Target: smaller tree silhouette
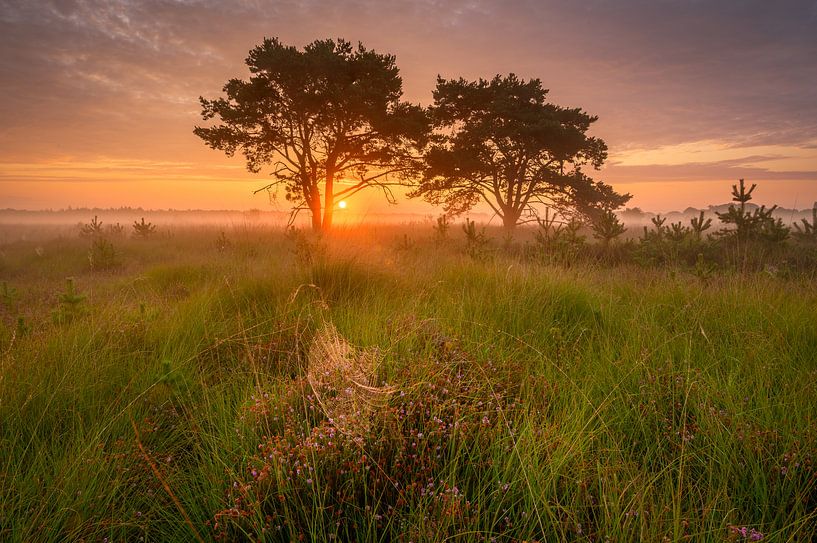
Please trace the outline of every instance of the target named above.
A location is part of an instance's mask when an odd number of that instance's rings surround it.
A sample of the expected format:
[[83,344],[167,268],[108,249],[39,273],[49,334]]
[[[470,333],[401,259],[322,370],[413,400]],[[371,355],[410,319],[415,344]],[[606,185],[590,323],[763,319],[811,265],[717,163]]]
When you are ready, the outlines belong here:
[[671,242],[679,243],[686,239],[691,230],[689,227],[683,226],[680,220],[679,222],[670,224],[670,228],[666,232],[667,236]]
[[435,240],[439,243],[445,242],[448,238],[448,231],[450,227],[450,222],[447,214],[442,214],[436,218],[436,223],[434,226]]
[[704,218],[704,211],[700,211],[699,217],[693,217],[690,222],[691,224],[691,229],[695,236],[696,240],[701,240],[703,232],[707,230],[711,227],[712,222],[712,218]]
[[800,219],[803,225],[802,229],[799,223],[794,223],[795,232],[794,233],[795,238],[801,241],[817,242],[817,202],[815,202],[812,212],[812,218],[811,222],[804,218]]
[[473,260],[483,260],[487,255],[487,251],[489,240],[486,234],[484,226],[478,230],[475,221],[466,218],[465,224],[461,225],[466,238],[466,252]]
[[781,242],[789,236],[789,229],[783,224],[782,220],[773,218],[772,214],[777,208],[777,204],[768,209],[763,205],[750,211],[747,210],[747,203],[752,200],[752,195],[757,186],[753,184],[747,190],[744,179],[740,179],[738,184],[732,186],[733,201],[740,205],[731,204],[726,212],[715,212],[722,223],[729,225],[734,225],[734,229],[723,229],[718,234],[725,237],[735,236],[740,243],[756,239],[762,239],[773,242]]
[[611,210],[604,210],[595,217],[591,224],[593,235],[596,239],[600,240],[605,247],[608,247],[614,239],[618,237],[626,231],[626,228],[617,215]]
[[157,227],[151,223],[145,221],[144,217],[142,217],[140,222],[134,221],[133,226],[134,231],[133,236],[143,239],[147,239],[151,237],[156,233]]
[[102,236],[103,232],[102,226],[103,222],[98,220],[98,216],[95,215],[93,219],[89,223],[81,224],[79,233],[80,237],[93,238]]

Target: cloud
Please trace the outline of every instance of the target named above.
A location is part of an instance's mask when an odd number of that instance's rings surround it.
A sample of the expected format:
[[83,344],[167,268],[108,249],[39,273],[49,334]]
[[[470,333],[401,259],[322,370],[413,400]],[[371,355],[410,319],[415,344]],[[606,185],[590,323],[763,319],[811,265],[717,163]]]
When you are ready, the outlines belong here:
[[[540,77],[556,102],[581,107],[601,117],[593,132],[607,141],[613,152],[612,164],[603,173],[615,179],[631,175],[639,182],[738,174],[780,176],[811,182],[817,166],[815,155],[801,152],[817,143],[817,62],[817,3],[804,0],[713,2],[698,0],[511,0],[504,2],[481,0],[224,1],[211,0],[0,0],[0,117],[0,163],[34,164],[70,156],[81,162],[110,159],[192,163],[215,179],[221,175],[215,164],[242,165],[205,148],[190,132],[199,119],[198,95],[216,96],[228,77],[247,75],[242,62],[248,50],[267,35],[299,46],[322,37],[343,37],[397,55],[408,100],[428,103],[436,75],[474,78],[513,71],[524,77]],[[680,157],[669,163],[629,164],[621,158],[701,142],[715,150],[705,161]],[[7,179],[22,172],[0,164],[0,174]],[[729,165],[728,159],[753,157],[754,162]],[[76,177],[86,175],[84,167],[76,166]],[[737,156],[728,155],[727,148],[740,149]]]

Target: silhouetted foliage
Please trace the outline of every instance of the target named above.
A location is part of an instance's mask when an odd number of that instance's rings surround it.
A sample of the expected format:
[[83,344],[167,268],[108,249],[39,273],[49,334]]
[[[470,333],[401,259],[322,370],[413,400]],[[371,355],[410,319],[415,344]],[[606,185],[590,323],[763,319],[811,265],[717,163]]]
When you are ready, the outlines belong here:
[[216,250],[220,253],[225,253],[231,248],[232,244],[228,238],[227,239],[226,233],[222,230],[219,235],[215,242]]
[[448,217],[445,213],[436,218],[436,222],[434,226],[435,239],[438,243],[442,243],[446,241],[448,237],[448,233],[450,226],[450,222]]
[[466,218],[465,222],[462,226],[466,239],[466,254],[474,260],[484,260],[488,255],[487,253],[489,242],[484,226],[478,230],[474,221]]
[[115,267],[119,264],[118,254],[112,243],[108,240],[102,237],[96,237],[93,241],[89,250],[88,257],[89,265],[92,270],[98,271],[109,270]]
[[685,240],[692,232],[691,228],[685,226],[679,221],[676,223],[671,223],[669,228],[665,231],[668,239],[672,242],[679,243]]
[[733,201],[737,202],[739,205],[732,204],[725,213],[716,213],[721,222],[727,225],[734,225],[734,228],[721,230],[718,234],[723,237],[735,237],[739,243],[751,240],[763,239],[773,242],[780,242],[788,238],[789,230],[783,223],[781,219],[776,219],[771,216],[777,208],[777,204],[767,209],[764,205],[749,211],[746,204],[752,199],[752,194],[756,188],[756,183],[747,189],[744,180],[740,179],[738,184],[732,186]]
[[557,222],[556,214],[552,214],[549,208],[545,209],[544,217],[537,217],[537,223],[538,227],[534,234],[535,243],[545,250],[550,250],[554,241],[562,230],[563,225]]
[[595,238],[600,240],[604,246],[608,246],[615,239],[625,232],[626,228],[616,214],[611,210],[605,210],[597,215],[591,223],[591,227]]
[[138,238],[147,239],[154,235],[156,233],[157,227],[150,222],[145,221],[143,216],[140,221],[134,221],[133,226],[134,231],[133,235]]
[[98,216],[94,216],[94,217],[89,223],[81,224],[79,233],[80,237],[97,237],[103,235],[102,221],[98,220]]
[[66,278],[66,291],[58,296],[58,307],[52,314],[53,321],[56,323],[66,323],[70,322],[86,313],[87,309],[83,306],[87,296],[78,293],[75,287],[73,278]]
[[325,260],[327,250],[320,232],[311,234],[292,226],[287,228],[286,234],[293,244],[292,251],[296,261],[301,266],[307,268],[320,263]]
[[712,223],[712,218],[704,218],[704,212],[700,211],[699,217],[693,217],[690,222],[691,222],[691,229],[695,236],[697,240],[701,240],[703,232],[707,230],[711,227]]
[[803,223],[802,229],[799,223],[794,223],[795,232],[794,233],[795,238],[801,241],[813,242],[817,242],[817,204],[816,202],[812,210],[812,219],[810,223],[806,218],[801,219],[802,225]]
[[403,236],[398,239],[396,245],[396,251],[399,253],[410,253],[414,251],[417,247],[417,245],[413,238],[412,238],[407,234],[403,234]]
[[401,101],[402,83],[394,56],[381,54],[342,40],[318,40],[301,49],[283,44],[276,38],[268,39],[249,52],[246,62],[251,74],[249,80],[231,79],[223,87],[226,97],[212,100],[201,98],[203,120],[217,119],[222,123],[209,127],[196,127],[194,133],[214,149],[222,150],[231,157],[237,150],[244,154],[248,171],[258,172],[266,165],[272,165],[273,182],[259,190],[274,191],[283,186],[286,199],[294,204],[293,217],[303,208],[310,212],[314,230],[330,229],[335,199],[350,197],[364,188],[379,187],[390,201],[394,201],[389,187],[417,170],[421,163],[416,148],[424,144],[431,129],[424,108]]
[[122,236],[124,233],[125,229],[124,225],[123,225],[118,222],[112,225],[108,224],[107,231],[109,235],[117,237]]
[[19,297],[17,289],[9,285],[6,280],[5,281],[0,282],[0,302],[7,310],[11,311],[15,309],[18,298]]
[[524,81],[511,74],[506,77],[475,81],[438,79],[431,114],[439,135],[427,151],[425,176],[410,196],[421,196],[433,204],[442,204],[446,212],[454,215],[466,212],[480,201],[486,202],[503,221],[504,226],[510,228],[520,223],[535,220],[537,205],[545,205],[564,215],[576,213],[585,214],[621,207],[631,196],[617,194],[609,185],[594,181],[581,170],[588,165],[598,169],[606,159],[607,149],[603,140],[585,134],[596,119],[578,108],[569,109],[546,102],[547,91],[538,79]]

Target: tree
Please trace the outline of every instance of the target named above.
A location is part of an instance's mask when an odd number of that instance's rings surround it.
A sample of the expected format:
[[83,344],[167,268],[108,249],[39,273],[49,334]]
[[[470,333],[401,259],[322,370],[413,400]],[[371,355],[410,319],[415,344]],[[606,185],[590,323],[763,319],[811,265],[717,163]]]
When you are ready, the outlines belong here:
[[245,158],[248,171],[257,173],[266,165],[271,165],[273,181],[259,190],[275,191],[283,186],[287,200],[293,203],[293,218],[301,209],[309,210],[314,230],[330,229],[335,200],[349,197],[366,188],[380,187],[390,202],[394,200],[390,186],[409,177],[421,164],[416,149],[423,144],[430,131],[430,124],[424,108],[401,101],[402,83],[394,56],[379,54],[343,40],[318,40],[299,50],[268,38],[250,52],[246,60],[251,75],[249,80],[230,79],[223,88],[226,97],[209,100],[201,98],[203,120],[219,119],[222,124],[195,128],[194,133],[212,147],[232,156],[239,150]]
[[802,229],[798,223],[794,223],[795,231],[795,237],[802,241],[817,241],[817,203],[816,201],[812,209],[812,219],[810,223],[805,217],[801,219],[803,226]]
[[605,248],[610,246],[611,242],[625,232],[626,228],[617,215],[611,210],[607,209],[597,214],[595,220],[591,223],[591,227],[594,237],[602,242]]
[[437,133],[435,142],[428,148],[423,179],[409,195],[422,197],[434,204],[442,204],[447,213],[459,214],[469,210],[481,200],[487,203],[502,220],[505,227],[512,228],[520,223],[535,220],[537,206],[546,206],[564,215],[581,215],[587,218],[621,207],[631,196],[616,193],[609,185],[594,181],[583,173],[582,168],[588,165],[598,169],[606,158],[608,149],[603,141],[585,134],[596,119],[581,110],[560,107],[546,101],[547,91],[538,79],[524,81],[511,74],[503,78],[498,75],[490,81],[482,79],[475,82],[438,78],[430,111]]
[[783,224],[782,219],[773,217],[773,213],[777,208],[777,204],[767,209],[764,205],[757,207],[750,212],[747,205],[752,199],[752,194],[757,187],[756,183],[747,189],[743,178],[739,179],[739,183],[732,186],[733,201],[739,203],[739,207],[731,203],[726,212],[715,212],[722,223],[729,225],[734,225],[734,229],[723,229],[716,233],[722,237],[735,237],[739,243],[759,239],[776,243],[784,242],[789,237],[790,229]]

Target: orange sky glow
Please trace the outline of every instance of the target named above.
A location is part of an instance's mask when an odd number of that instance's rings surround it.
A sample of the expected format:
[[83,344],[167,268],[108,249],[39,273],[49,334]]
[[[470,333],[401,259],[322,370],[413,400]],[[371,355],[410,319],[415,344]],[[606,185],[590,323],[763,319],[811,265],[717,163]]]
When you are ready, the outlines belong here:
[[[510,72],[541,79],[558,105],[579,106],[600,118],[591,133],[606,140],[611,152],[605,167],[592,175],[633,196],[628,206],[661,212],[728,202],[730,185],[741,177],[757,185],[756,202],[807,209],[817,200],[817,11],[812,2],[745,2],[729,7],[689,3],[626,0],[620,2],[514,1],[330,2],[96,1],[48,2],[0,1],[0,119],[0,208],[130,207],[193,209],[289,209],[286,202],[251,192],[267,182],[267,172],[248,174],[241,157],[229,158],[206,147],[191,131],[200,122],[198,96],[216,97],[227,78],[248,76],[243,61],[248,50],[268,35],[299,46],[318,38],[340,36],[395,55],[404,81],[405,100],[428,105],[436,76],[475,78]],[[393,207],[375,190],[349,199],[347,212],[362,215],[387,213],[439,214],[424,202],[401,200]]]

